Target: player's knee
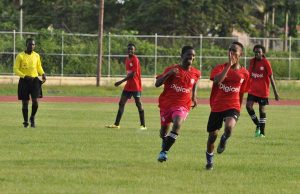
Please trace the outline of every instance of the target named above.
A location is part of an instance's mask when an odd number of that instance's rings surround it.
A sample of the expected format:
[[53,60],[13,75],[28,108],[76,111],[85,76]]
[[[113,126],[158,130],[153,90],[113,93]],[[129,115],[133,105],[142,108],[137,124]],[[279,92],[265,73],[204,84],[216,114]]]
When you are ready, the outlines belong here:
[[260,108],[259,111],[260,115],[266,114],[266,112],[264,108]]
[[250,112],[254,109],[253,108],[252,106],[247,104],[246,107],[247,111]]
[[125,104],[124,102],[119,102],[119,108],[124,108]]
[[27,101],[23,101],[22,104],[22,109],[28,109],[29,102]]
[[216,141],[217,135],[216,133],[210,133],[208,138],[208,142],[212,144]]
[[139,111],[142,111],[143,109],[141,102],[136,102],[136,105]]
[[33,101],[32,104],[32,106],[38,107],[38,101]]
[[167,135],[166,131],[161,129],[160,132],[160,138],[164,139]]

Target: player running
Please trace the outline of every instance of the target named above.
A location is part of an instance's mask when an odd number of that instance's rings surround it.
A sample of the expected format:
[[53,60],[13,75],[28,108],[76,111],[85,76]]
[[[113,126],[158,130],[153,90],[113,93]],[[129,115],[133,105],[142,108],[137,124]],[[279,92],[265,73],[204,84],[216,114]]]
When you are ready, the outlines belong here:
[[[246,107],[249,115],[256,126],[255,137],[265,137],[266,110],[265,106],[269,104],[268,99],[270,91],[269,92],[270,85],[270,81],[272,86],[276,102],[279,98],[274,79],[270,62],[266,59],[265,54],[265,48],[261,45],[254,45],[253,52],[255,53],[255,57],[250,60],[249,70],[250,78],[250,88],[248,92],[247,102]],[[256,101],[259,105],[259,113],[260,119],[258,119],[253,108],[253,106]]]
[[207,160],[206,169],[209,170],[213,169],[214,143],[216,140],[218,133],[218,131],[222,128],[223,122],[225,123],[224,132],[220,139],[220,142],[218,146],[217,151],[220,155],[224,150],[228,139],[231,135],[232,131],[236,124],[240,115],[240,110],[243,98],[244,93],[248,91],[249,85],[249,74],[247,70],[239,64],[239,60],[243,53],[243,45],[239,42],[234,42],[230,45],[228,54],[229,60],[228,62],[217,66],[213,69],[211,73],[210,78],[213,82],[210,98],[211,113],[208,120],[207,129],[208,134],[206,157]]
[[[183,122],[187,117],[191,107],[193,108],[197,106],[196,91],[197,86],[197,82],[200,78],[201,72],[195,68],[191,66],[195,58],[195,49],[191,46],[183,46],[181,53],[181,64],[177,64],[170,66],[165,69],[163,74],[159,75],[156,80],[155,86],[159,87],[164,84],[164,88],[162,93],[160,94],[159,99],[160,116],[161,122],[160,136],[162,140],[162,149],[159,155],[157,161],[162,162],[168,160],[167,153],[178,137],[179,131]],[[172,129],[169,133],[169,129],[172,122],[173,124]]]

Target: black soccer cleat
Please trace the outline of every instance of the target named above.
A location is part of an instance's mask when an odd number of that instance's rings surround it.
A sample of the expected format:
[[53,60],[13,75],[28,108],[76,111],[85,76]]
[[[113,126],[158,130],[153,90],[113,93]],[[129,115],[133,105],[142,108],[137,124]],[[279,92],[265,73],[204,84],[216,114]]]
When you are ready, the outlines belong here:
[[36,127],[34,118],[32,116],[30,119],[30,126],[31,128],[35,128]]
[[27,122],[23,122],[23,124],[24,128],[28,128],[29,127],[29,123]]
[[213,163],[207,163],[205,167],[206,170],[213,170]]
[[224,152],[224,151],[226,147],[226,141],[224,142],[220,141],[220,142],[217,148],[217,153],[220,154],[223,152]]

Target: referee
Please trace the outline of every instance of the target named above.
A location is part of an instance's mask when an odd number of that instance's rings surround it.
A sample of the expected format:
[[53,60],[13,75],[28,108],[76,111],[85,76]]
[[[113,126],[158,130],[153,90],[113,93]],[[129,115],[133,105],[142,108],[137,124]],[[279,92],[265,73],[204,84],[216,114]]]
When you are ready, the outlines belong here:
[[[40,55],[34,51],[35,45],[35,40],[29,37],[26,41],[26,50],[18,54],[16,58],[16,61],[13,68],[15,74],[20,77],[18,85],[18,99],[22,101],[22,112],[24,120],[23,124],[25,129],[29,127],[28,116],[28,109],[30,97],[31,95],[32,105],[32,109],[30,119],[30,126],[34,128],[35,126],[35,116],[38,109],[38,98],[42,98],[41,84],[46,81],[46,76],[43,69],[41,64]],[[42,80],[41,82],[37,76],[42,75]]]

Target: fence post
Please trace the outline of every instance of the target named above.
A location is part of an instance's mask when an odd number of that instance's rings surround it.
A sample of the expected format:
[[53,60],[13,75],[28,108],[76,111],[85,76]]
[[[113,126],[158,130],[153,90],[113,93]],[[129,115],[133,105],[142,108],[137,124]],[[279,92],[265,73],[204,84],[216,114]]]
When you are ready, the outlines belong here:
[[[244,67],[247,68],[247,52],[246,45],[244,45]],[[249,38],[248,41],[249,43]]]
[[202,71],[202,50],[203,46],[202,45],[202,41],[203,37],[201,33],[200,36],[200,46],[199,44],[200,48],[198,49],[200,49],[199,53],[200,51],[199,56],[199,66],[201,73]]
[[15,64],[15,60],[16,50],[16,32],[17,31],[13,30],[13,66]]
[[157,38],[157,33],[155,33],[155,67],[154,72],[155,70],[154,75],[155,78],[157,74],[157,40],[158,36]]
[[110,77],[111,69],[111,34],[109,31],[108,36],[108,77]]
[[64,33],[62,30],[61,37],[61,75],[63,78],[63,74],[65,73],[63,73],[64,65],[64,35],[63,37]]
[[291,43],[292,39],[291,41],[291,36],[289,36],[289,78],[288,78],[290,81],[291,77],[291,49],[292,41]]

